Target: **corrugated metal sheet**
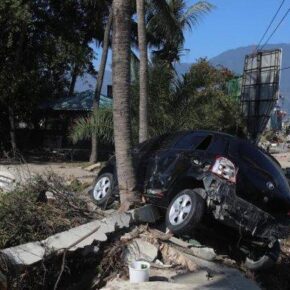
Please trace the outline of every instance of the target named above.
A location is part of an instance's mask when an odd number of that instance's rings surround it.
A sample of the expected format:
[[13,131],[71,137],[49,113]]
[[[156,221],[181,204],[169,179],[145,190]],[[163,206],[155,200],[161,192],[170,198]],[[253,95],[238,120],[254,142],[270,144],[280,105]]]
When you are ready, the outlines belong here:
[[[64,98],[53,101],[48,101],[44,102],[40,105],[40,109],[45,110],[66,111],[92,111],[94,92],[90,90],[79,93],[75,93],[73,97],[71,98]],[[100,107],[105,107],[109,108],[112,107],[112,99],[109,98],[101,94],[100,99]]]

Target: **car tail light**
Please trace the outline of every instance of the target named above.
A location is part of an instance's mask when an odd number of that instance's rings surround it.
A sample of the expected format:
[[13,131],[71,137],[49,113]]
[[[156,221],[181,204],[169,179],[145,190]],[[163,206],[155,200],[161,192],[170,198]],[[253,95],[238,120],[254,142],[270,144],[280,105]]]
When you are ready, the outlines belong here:
[[237,170],[234,164],[228,159],[224,157],[217,157],[215,161],[215,162],[211,168],[211,172],[217,175],[222,178],[227,180],[233,183],[236,183],[236,180]]

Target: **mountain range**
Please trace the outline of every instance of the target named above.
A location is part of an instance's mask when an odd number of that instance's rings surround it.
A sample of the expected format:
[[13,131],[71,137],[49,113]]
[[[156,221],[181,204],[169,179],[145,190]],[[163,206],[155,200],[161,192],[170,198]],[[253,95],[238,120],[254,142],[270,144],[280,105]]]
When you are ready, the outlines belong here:
[[[221,65],[231,70],[240,76],[242,74],[244,65],[244,60],[246,55],[254,51],[255,47],[253,46],[247,46],[245,47],[241,47],[234,49],[228,50],[211,59],[210,58],[210,62],[216,66]],[[281,94],[284,98],[283,104],[283,108],[290,114],[290,69],[286,69],[281,71],[281,75],[280,90]],[[278,44],[272,44],[268,45],[263,49],[272,49],[281,48],[283,52],[282,61],[282,69],[285,68],[290,67],[290,44],[282,43]],[[94,89],[96,80],[93,76],[89,75],[85,75],[84,77],[78,79],[76,86],[76,91],[83,91],[89,89]],[[179,75],[186,73],[189,69],[191,65],[190,63],[181,63],[174,66]],[[107,86],[112,83],[112,77],[111,71],[106,71],[104,81],[102,92],[104,94],[106,94]]]

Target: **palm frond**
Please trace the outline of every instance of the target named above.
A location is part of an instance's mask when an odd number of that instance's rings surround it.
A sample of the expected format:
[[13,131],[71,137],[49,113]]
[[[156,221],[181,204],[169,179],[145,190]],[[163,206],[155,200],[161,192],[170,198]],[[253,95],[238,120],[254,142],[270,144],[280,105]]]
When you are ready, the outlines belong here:
[[183,27],[187,26],[187,28],[192,29],[193,26],[197,25],[202,16],[206,14],[216,7],[207,1],[199,1],[188,8],[186,12],[184,13],[183,14],[180,20],[180,24],[181,23]]
[[112,110],[107,108],[100,108],[94,112],[91,117],[82,117],[76,120],[72,127],[70,137],[73,143],[76,143],[83,140],[87,140],[91,138],[92,133],[96,133],[97,138],[102,141],[112,143],[113,141],[113,117]]

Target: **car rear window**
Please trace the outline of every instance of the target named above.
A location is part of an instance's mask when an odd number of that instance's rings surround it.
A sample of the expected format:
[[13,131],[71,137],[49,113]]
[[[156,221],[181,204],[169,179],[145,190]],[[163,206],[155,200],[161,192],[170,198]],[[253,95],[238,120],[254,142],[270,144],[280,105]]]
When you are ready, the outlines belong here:
[[229,145],[229,141],[228,139],[224,137],[218,136],[219,137],[215,137],[213,143],[212,141],[207,151],[210,153],[216,154],[217,155],[221,155],[228,151],[227,150],[227,149]]
[[269,156],[267,154],[263,152],[257,147],[247,142],[233,142],[230,147],[230,154],[233,155],[237,155],[240,157],[249,164],[249,165],[266,173],[273,177],[274,179],[278,179],[281,177],[279,176],[284,176],[283,172],[279,165]]
[[164,134],[153,138],[143,142],[137,145],[136,148],[140,151],[148,151],[148,150],[152,151],[156,151],[162,148],[164,148],[168,147],[168,140],[170,135],[168,134]]
[[174,146],[174,149],[183,150],[191,150],[195,148],[203,142],[206,138],[206,136],[204,135],[199,135],[192,133],[184,136],[179,139]]

